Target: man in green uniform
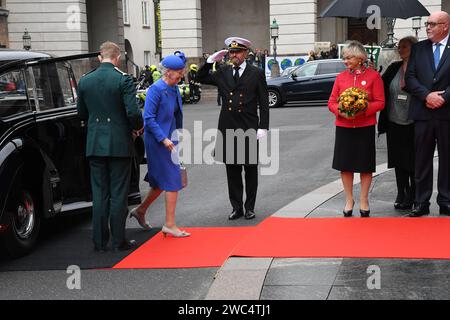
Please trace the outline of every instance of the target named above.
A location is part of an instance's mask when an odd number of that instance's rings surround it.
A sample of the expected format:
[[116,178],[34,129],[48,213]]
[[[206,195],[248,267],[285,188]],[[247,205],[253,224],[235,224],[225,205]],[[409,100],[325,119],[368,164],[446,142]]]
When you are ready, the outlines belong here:
[[133,134],[138,135],[143,127],[143,119],[135,100],[136,93],[132,78],[118,69],[120,61],[120,48],[112,42],[106,42],[101,45],[99,59],[101,63],[99,68],[83,76],[80,80],[78,88],[78,100],[77,104],[79,116],[83,121],[87,121],[88,132],[87,137],[86,155],[89,160],[91,172],[91,183],[93,199],[93,238],[95,250],[101,252],[105,251],[109,240],[109,225],[111,229],[113,251],[132,249],[136,245],[135,241],[125,240],[125,230],[131,169],[131,161],[133,154]]

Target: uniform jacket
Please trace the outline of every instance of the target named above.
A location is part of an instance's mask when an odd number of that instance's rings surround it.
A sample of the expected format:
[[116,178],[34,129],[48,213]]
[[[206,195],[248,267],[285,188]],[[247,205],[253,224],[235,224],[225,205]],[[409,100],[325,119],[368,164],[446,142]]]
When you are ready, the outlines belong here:
[[[240,162],[237,158],[237,148],[233,141],[226,141],[227,129],[235,130],[240,129],[246,132],[250,129],[255,130],[253,135],[250,134],[248,138],[249,143],[257,145],[256,134],[256,129],[269,129],[269,107],[267,86],[264,71],[249,64],[248,63],[237,84],[233,77],[233,67],[230,65],[223,65],[214,72],[212,72],[213,64],[206,63],[199,70],[197,76],[197,81],[207,84],[211,84],[217,86],[223,98],[222,106],[219,118],[218,129],[222,134],[223,138],[223,153],[217,153],[217,144],[216,147],[216,160],[224,162],[228,164],[236,164]],[[254,155],[252,150],[257,150],[245,145],[245,164],[253,164]],[[235,156],[233,161],[227,161],[226,148],[232,146],[234,143]],[[258,104],[259,106],[259,116],[258,113]]]
[[[218,86],[223,95],[224,99],[219,120],[219,129],[241,129],[246,130],[250,128],[257,129],[269,129],[269,109],[267,85],[263,70],[248,64],[236,85],[233,76],[233,67],[230,65],[224,65],[215,72],[210,72],[212,68],[213,64],[207,63],[198,71],[197,80],[202,83]],[[258,118],[258,103],[260,113]]]
[[[412,48],[410,57],[405,77],[407,91],[411,94],[411,101],[409,113],[410,120],[429,120],[433,119],[450,120],[450,45],[450,40],[445,47],[437,70],[435,69],[432,42],[428,39],[415,44]],[[426,107],[426,98],[432,91],[445,91],[443,96],[446,102],[443,107],[436,109],[430,109]]]
[[78,87],[78,98],[77,105],[79,117],[83,120],[87,122],[88,132],[87,137],[86,156],[111,157],[131,157],[134,153],[132,134],[132,130],[140,130],[143,126],[143,121],[142,114],[136,103],[136,92],[132,78],[119,70],[110,63],[102,63],[99,68],[81,77]]
[[[384,108],[385,102],[383,82],[379,73],[371,68],[368,68],[360,74],[352,73],[348,70],[341,72],[337,77],[330,97],[328,103],[329,110],[336,115],[335,125],[342,127],[351,128],[371,126],[377,124],[376,113]],[[369,96],[369,104],[364,114],[358,116],[354,119],[350,120],[340,116],[338,112],[338,99],[341,93],[347,89],[354,86],[365,90]]]

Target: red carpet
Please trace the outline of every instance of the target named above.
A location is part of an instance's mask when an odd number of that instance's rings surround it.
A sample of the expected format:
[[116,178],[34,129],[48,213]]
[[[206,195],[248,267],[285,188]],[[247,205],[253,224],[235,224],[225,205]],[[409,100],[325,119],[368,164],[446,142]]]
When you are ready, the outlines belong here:
[[112,268],[117,269],[136,269],[159,268],[189,268],[212,267],[219,267],[226,261],[233,249],[254,227],[230,227],[228,228],[186,228],[185,230],[191,233],[191,236],[186,238],[174,238],[170,236],[164,238],[161,232],[156,235]]
[[371,218],[367,219],[357,218],[348,219],[342,218],[313,218],[303,219],[269,218],[263,222],[251,232],[250,239],[241,242],[233,251],[232,256],[259,257],[324,257],[383,258],[401,258],[450,259],[450,218]]
[[450,218],[371,218],[367,219],[355,218],[348,219],[342,218],[268,218],[256,227],[202,228],[188,228],[187,231],[192,233],[191,237],[181,239],[169,237],[165,238],[159,233],[115,266],[115,269],[182,268],[221,267],[229,256],[255,257],[294,257],[325,258],[329,257],[356,258],[450,259]]

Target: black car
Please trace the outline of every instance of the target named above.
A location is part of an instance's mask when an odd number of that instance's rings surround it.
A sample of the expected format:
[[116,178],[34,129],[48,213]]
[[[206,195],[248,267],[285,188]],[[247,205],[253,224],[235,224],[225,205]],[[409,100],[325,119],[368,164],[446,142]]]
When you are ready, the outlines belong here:
[[338,59],[325,59],[308,62],[298,67],[290,75],[271,79],[267,81],[269,96],[269,106],[274,108],[282,106],[288,103],[298,103],[310,105],[321,105],[326,104],[330,95],[337,75],[346,68],[342,60]]
[[[57,58],[45,54],[22,51],[0,50],[0,85],[0,243],[9,255],[15,257],[23,255],[32,250],[36,243],[42,220],[51,218],[91,207],[92,203],[88,163],[85,156],[85,148],[87,128],[78,118],[76,104],[77,78],[98,65],[97,53]],[[129,199],[130,204],[140,202],[139,181],[139,165],[143,160],[143,141],[139,138],[135,140],[137,153],[133,168]]]

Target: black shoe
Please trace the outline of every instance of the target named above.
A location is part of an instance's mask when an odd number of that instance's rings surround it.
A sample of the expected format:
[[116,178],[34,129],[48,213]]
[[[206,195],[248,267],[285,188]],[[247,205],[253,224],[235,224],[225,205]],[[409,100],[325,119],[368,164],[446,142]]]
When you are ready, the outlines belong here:
[[245,213],[244,218],[248,220],[253,219],[255,218],[255,214],[253,210],[247,210]]
[[125,251],[130,250],[138,246],[135,240],[124,240],[122,244],[118,247],[114,247],[113,250],[113,252]]
[[430,213],[428,205],[420,204],[422,205],[417,205],[413,208],[412,212],[407,216],[411,217],[420,217],[426,215],[427,215]]
[[[344,217],[352,217],[353,208],[350,210],[346,211],[344,207],[343,213]],[[353,207],[355,203],[355,202],[354,200],[353,203]]]
[[404,202],[400,204],[396,207],[394,208],[401,211],[410,210],[413,208],[413,203],[409,202],[411,203]]
[[439,205],[440,209],[439,211],[440,215],[445,215],[450,216],[450,205]]
[[360,209],[360,213],[361,217],[365,218],[370,217],[370,210],[364,210]]
[[404,193],[398,193],[396,199],[394,203],[394,208],[398,210],[402,210],[401,208],[402,204],[404,201],[405,197]]
[[235,220],[243,216],[244,214],[243,210],[241,209],[237,210],[233,210],[233,212],[229,215],[228,219],[231,220]]

